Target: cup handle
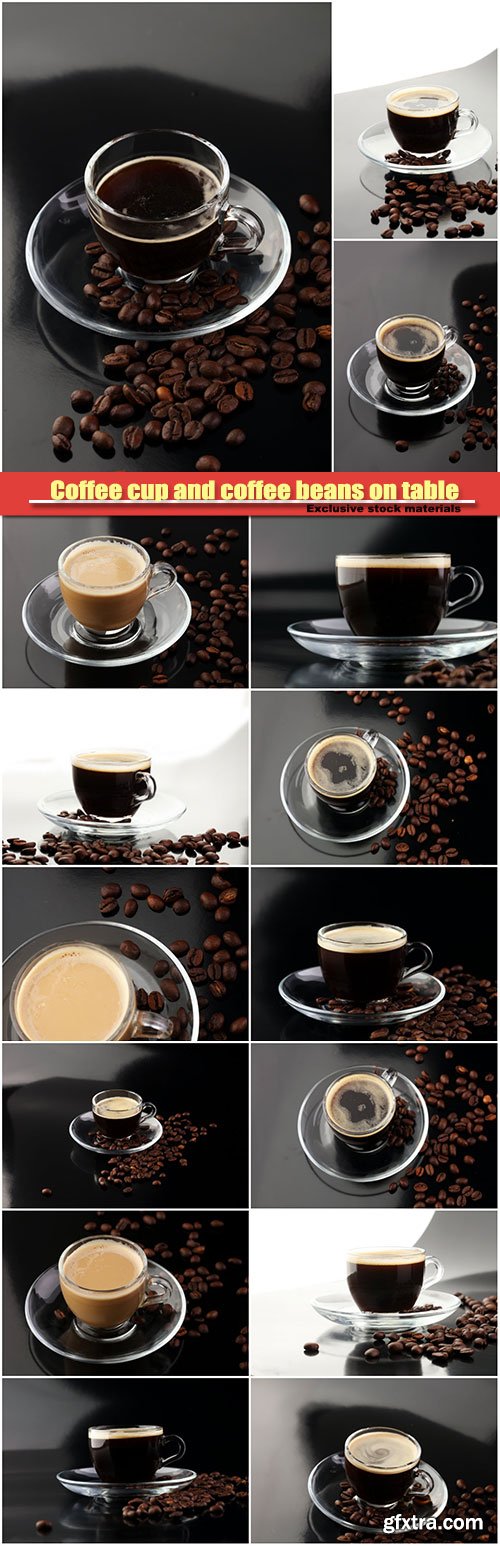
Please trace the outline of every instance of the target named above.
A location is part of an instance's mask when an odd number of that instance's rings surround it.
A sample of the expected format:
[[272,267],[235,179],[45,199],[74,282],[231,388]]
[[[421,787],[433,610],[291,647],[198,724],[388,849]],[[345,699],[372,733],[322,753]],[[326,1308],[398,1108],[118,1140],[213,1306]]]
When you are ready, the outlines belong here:
[[177,1435],[164,1435],[161,1441],[160,1450],[162,1464],[166,1464],[170,1461],[180,1459],[184,1456],[186,1448],[185,1443],[181,1437]]
[[367,730],[365,730],[360,738],[367,742],[375,752],[377,750],[379,743],[379,737],[378,733]]
[[[444,1267],[438,1259],[433,1256],[428,1256],[426,1260],[424,1275],[424,1281],[423,1286],[427,1288],[433,1284],[435,1284],[441,1280],[444,1274]],[[427,1268],[431,1269],[429,1274]]]
[[139,1125],[141,1125],[144,1121],[155,1117],[157,1108],[152,1102],[144,1102],[142,1109],[141,1117]]
[[[156,781],[150,773],[142,771],[138,771],[135,780],[135,796],[139,804],[153,798],[156,792]],[[142,786],[143,792],[139,793]]]
[[160,1308],[164,1305],[170,1302],[170,1286],[168,1282],[155,1278],[148,1274],[145,1281],[145,1292],[139,1308],[146,1309]]
[[416,1473],[414,1478],[404,1497],[404,1501],[413,1497],[422,1498],[432,1494],[434,1486],[434,1482],[432,1478],[423,1468],[419,1468]]
[[150,572],[150,583],[148,589],[148,599],[152,596],[158,595],[170,589],[177,581],[177,575],[173,567],[169,564],[159,561],[152,566]]
[[392,1088],[394,1087],[397,1081],[398,1075],[396,1071],[387,1068],[381,1070],[380,1077],[384,1079],[390,1086]]
[[163,1019],[158,1015],[145,1011],[136,1012],[132,1037],[134,1039],[137,1029],[149,1031],[155,1040],[170,1040],[172,1036],[172,1024],[170,1019]]
[[[223,255],[231,253],[250,254],[255,252],[262,242],[264,235],[264,227],[259,217],[251,210],[245,207],[227,206],[224,211],[224,224],[217,247],[217,255]],[[233,229],[224,229],[228,221]]]
[[403,981],[412,976],[415,972],[425,970],[432,965],[433,957],[433,952],[427,945],[422,942],[414,942],[407,945],[407,958],[411,951],[419,951],[421,957],[404,969],[401,980]]
[[444,325],[442,329],[445,340],[445,345],[447,346],[456,342],[458,338],[458,333],[455,327],[448,325]]
[[[466,108],[459,110],[458,119],[454,137],[459,134],[462,134],[476,129],[478,125],[478,118],[474,111]],[[460,121],[462,119],[466,120],[462,126]]]
[[484,589],[484,583],[481,574],[474,568],[470,568],[467,566],[461,565],[452,568],[451,574],[450,585],[458,575],[465,575],[471,582],[471,589],[467,591],[464,595],[449,603],[447,609],[446,615],[450,615],[464,607],[464,605],[472,603],[480,597]]

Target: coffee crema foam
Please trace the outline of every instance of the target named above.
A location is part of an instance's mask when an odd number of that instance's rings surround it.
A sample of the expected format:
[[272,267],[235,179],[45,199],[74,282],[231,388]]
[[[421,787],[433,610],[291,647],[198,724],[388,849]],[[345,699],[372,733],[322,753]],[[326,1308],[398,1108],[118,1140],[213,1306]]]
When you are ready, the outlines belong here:
[[101,1117],[122,1119],[129,1116],[136,1114],[140,1108],[141,1102],[128,1097],[117,1097],[119,1096],[101,1100],[94,1104],[94,1113]]
[[136,1438],[150,1438],[163,1436],[163,1428],[160,1426],[110,1427],[89,1427],[88,1432],[89,1442],[95,1446],[106,1443],[110,1440]]
[[363,954],[373,950],[386,951],[401,947],[406,941],[406,932],[396,926],[369,924],[365,925],[351,925],[335,928],[326,933],[319,931],[318,942],[322,949],[344,954],[349,953]]
[[96,947],[61,945],[49,951],[28,969],[18,988],[15,1001],[15,1014],[25,1036],[30,1040],[40,1042],[96,1042],[108,1039],[123,1022],[129,1004],[130,990],[128,978],[124,970],[111,954]]
[[360,1137],[370,1136],[387,1125],[394,1107],[394,1097],[391,1087],[377,1075],[347,1075],[335,1083],[326,1093],[325,1104],[328,1116],[338,1131],[345,1136]]
[[72,766],[86,771],[117,774],[138,771],[149,771],[152,759],[145,753],[139,751],[133,752],[108,751],[101,752],[78,753],[72,757]]
[[375,755],[373,751],[360,737],[345,735],[338,735],[325,738],[313,747],[307,759],[307,772],[312,782],[325,794],[334,794],[340,797],[360,792],[369,784],[374,775]]
[[401,316],[390,320],[387,324],[377,331],[377,342],[380,349],[392,358],[407,361],[431,358],[442,350],[444,343],[444,336],[440,327],[425,318],[408,316]]
[[420,1447],[410,1435],[381,1429],[367,1433],[360,1433],[348,1441],[348,1456],[361,1468],[371,1472],[398,1473],[417,1464],[420,1457]]
[[449,88],[430,87],[403,88],[400,92],[392,93],[387,100],[387,110],[409,117],[436,117],[449,112],[451,107],[457,105],[457,93]]
[[66,1258],[62,1270],[68,1282],[78,1288],[91,1292],[95,1296],[130,1287],[141,1274],[143,1265],[139,1256],[129,1244],[121,1240],[97,1239],[83,1243]]
[[426,569],[435,570],[437,566],[444,568],[451,568],[451,554],[403,554],[401,555],[337,555],[336,564],[353,570],[380,569]]
[[71,550],[63,560],[63,575],[76,587],[81,586],[106,593],[115,588],[132,584],[143,575],[148,566],[147,559],[126,542],[106,541],[106,539],[96,539]]
[[371,1251],[351,1249],[347,1251],[347,1261],[351,1264],[361,1266],[400,1266],[420,1264],[425,1253],[422,1248],[416,1247],[405,1249],[391,1249],[376,1251]]
[[[210,224],[215,220],[213,205],[221,193],[221,186],[215,174],[208,168],[185,157],[171,156],[146,155],[130,159],[104,174],[96,188],[97,197],[108,207],[104,215],[99,215],[105,226],[113,233],[113,215],[136,220],[152,225],[164,226],[171,220],[181,222],[191,217],[196,219],[196,229]],[[156,213],[150,194],[132,191],[130,204],[126,207],[113,201],[119,177],[124,183],[127,172],[135,175],[140,167],[158,165],[163,162],[174,175],[177,168],[186,178],[186,195],[189,188],[192,192],[192,198],[185,196],[181,198],[181,207],[174,201],[170,210],[160,214]],[[192,238],[193,230],[191,226],[185,231],[180,227],[171,237],[164,232],[159,236],[146,237],[142,234],[133,235],[127,228],[126,242],[152,246],[156,243],[166,244]],[[119,228],[117,235],[124,235],[124,231]]]

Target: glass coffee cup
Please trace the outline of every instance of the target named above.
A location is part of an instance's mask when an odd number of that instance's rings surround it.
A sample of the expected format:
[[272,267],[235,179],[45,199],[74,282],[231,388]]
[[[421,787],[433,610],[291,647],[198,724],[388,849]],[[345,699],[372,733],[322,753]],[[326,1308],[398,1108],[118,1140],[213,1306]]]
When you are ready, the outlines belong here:
[[170,1284],[153,1276],[149,1269],[148,1259],[140,1246],[118,1237],[95,1237],[91,1239],[87,1236],[69,1245],[61,1254],[58,1264],[59,1283],[62,1295],[74,1318],[75,1327],[81,1335],[105,1339],[127,1335],[133,1328],[133,1318],[140,1308],[160,1308],[170,1301]]
[[88,1430],[90,1456],[95,1469],[101,1481],[111,1484],[149,1482],[153,1480],[160,1467],[180,1458],[185,1454],[185,1442],[177,1435],[165,1435],[162,1426],[145,1424],[132,1427],[114,1427],[110,1425],[92,1425]]
[[92,645],[118,646],[132,636],[134,625],[147,600],[162,596],[177,582],[177,576],[173,566],[162,561],[152,564],[149,555],[141,545],[125,538],[104,535],[74,541],[61,552],[58,562],[58,577],[63,600],[75,620],[75,631],[83,641]]
[[[478,599],[484,588],[482,576],[476,569],[466,565],[452,566],[450,553],[420,554],[359,554],[337,555],[335,562],[337,587],[343,614],[351,631],[358,636],[384,637],[432,636],[445,618],[452,615]],[[465,595],[450,600],[450,587],[463,575],[471,582]]]
[[386,389],[391,395],[411,401],[426,396],[433,381],[444,360],[447,345],[456,342],[457,330],[427,316],[409,313],[396,315],[385,320],[378,325],[375,335],[375,344],[378,360],[384,373]]
[[80,807],[88,817],[98,821],[112,822],[130,818],[144,802],[152,799],[156,792],[156,782],[151,773],[151,755],[139,750],[123,751],[81,751],[72,757],[72,776],[75,793]]
[[352,1249],[347,1252],[347,1285],[350,1293],[359,1309],[369,1314],[408,1313],[413,1309],[423,1287],[427,1289],[441,1280],[445,1269],[435,1256],[427,1256],[424,1248],[416,1246],[398,1249],[372,1250]]
[[334,1079],[326,1091],[323,1101],[323,1114],[329,1127],[338,1141],[362,1155],[369,1154],[385,1145],[396,1110],[396,1098],[393,1087],[397,1080],[397,1073],[387,1069],[379,1073],[355,1069]]
[[224,154],[208,141],[185,131],[157,129],[124,134],[101,147],[87,163],[84,180],[89,215],[98,240],[115,259],[127,283],[141,287],[189,280],[209,257],[224,258],[228,253],[249,254],[256,252],[264,236],[263,225],[254,211],[229,204],[230,170]]
[[477,116],[472,110],[460,107],[459,96],[455,89],[433,85],[415,85],[392,90],[386,98],[386,108],[389,127],[398,145],[407,153],[431,158],[448,147],[457,136],[474,130],[478,124]]
[[391,998],[402,982],[406,982],[415,973],[425,970],[432,964],[433,954],[427,944],[409,942],[404,928],[393,924],[368,922],[326,924],[319,929],[317,938],[319,961],[326,985],[332,996],[348,1003],[362,1004]]
[[92,1099],[92,1110],[98,1129],[111,1139],[131,1136],[156,1116],[156,1106],[150,1102],[144,1102],[141,1096],[134,1091],[118,1088],[109,1088],[94,1095]]
[[145,1031],[165,1038],[168,1023],[158,1015],[137,1010],[135,986],[124,961],[103,947],[77,940],[70,943],[55,944],[33,955],[16,974],[10,994],[10,1018],[15,1035],[24,1042],[112,1042],[130,1038]]
[[402,1430],[381,1426],[358,1429],[348,1436],[344,1448],[344,1465],[347,1479],[355,1491],[357,1500],[375,1509],[386,1509],[414,1496],[427,1495],[432,1488],[432,1479],[419,1467],[421,1458],[421,1446],[415,1438]]
[[332,732],[319,738],[308,751],[304,766],[306,777],[315,794],[333,811],[342,815],[356,814],[366,806],[378,768],[376,752],[379,737],[371,731],[353,732]]

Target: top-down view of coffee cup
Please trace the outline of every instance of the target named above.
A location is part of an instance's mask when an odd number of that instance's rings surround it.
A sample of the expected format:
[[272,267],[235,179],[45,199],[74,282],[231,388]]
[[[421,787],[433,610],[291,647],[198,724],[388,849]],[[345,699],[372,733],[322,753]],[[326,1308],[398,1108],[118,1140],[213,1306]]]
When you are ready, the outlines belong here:
[[3,680],[5,686],[103,688],[111,682],[117,687],[222,687],[240,688],[246,685],[248,654],[248,519],[231,515],[228,524],[214,532],[208,518],[181,514],[169,528],[160,516],[140,517],[66,516],[4,520],[3,529]]
[[[223,706],[216,716],[205,694],[198,695],[196,716],[191,713],[192,695],[182,689],[175,697],[175,714],[166,728],[156,716],[146,745],[133,744],[140,724],[127,728],[129,715],[122,713],[122,697],[108,687],[97,698],[87,687],[80,693],[69,690],[64,697],[64,712],[51,728],[50,747],[45,740],[46,723],[43,696],[29,690],[26,700],[32,707],[18,727],[15,750],[4,741],[3,786],[5,832],[4,863],[40,863],[105,864],[108,860],[133,863],[143,859],[160,865],[175,862],[175,856],[217,864],[231,849],[231,864],[248,863],[247,767],[248,693],[223,692],[217,701]],[[38,724],[47,749],[44,755],[38,754]]]
[[81,1378],[75,1364],[62,1382],[36,1377],[6,1381],[5,1393],[9,1443],[4,1442],[3,1538],[10,1543],[21,1537],[32,1546],[48,1533],[62,1544],[81,1534],[93,1546],[106,1538],[142,1542],[151,1534],[231,1545],[248,1540],[248,1381],[243,1378],[178,1378],[167,1387],[161,1379],[139,1376],[131,1363],[117,1385],[115,1369]]
[[[335,275],[334,430],[334,469],[350,466],[357,471],[393,471],[404,478],[406,459],[411,472],[440,473],[466,463],[468,471],[496,471],[496,332],[497,250],[492,240],[473,245],[449,240],[406,249],[390,243],[338,242]],[[388,482],[383,490],[389,502],[398,495]],[[434,494],[431,477],[430,499],[440,497],[437,485]],[[408,492],[410,499],[414,478],[410,477]]]
[[[427,71],[412,79],[403,68],[401,80],[388,83],[384,72],[385,60],[374,58],[367,78],[370,83],[334,91],[334,130],[341,152],[335,156],[335,236],[377,240],[388,235],[402,244],[430,237],[445,240],[451,225],[465,226],[467,237],[496,236],[497,196],[494,135],[496,116],[497,59],[495,51],[456,67],[456,55],[450,50],[448,65],[438,70],[432,32],[429,37]],[[352,80],[352,72],[344,72],[344,79]]]
[[[48,0],[42,20],[34,3],[27,14],[14,4],[4,40],[8,86],[5,218],[16,241],[15,281],[7,285],[6,314],[11,316],[9,425],[5,438],[5,465],[56,470],[59,463],[98,472],[100,462],[139,460],[142,468],[164,474],[288,466],[294,446],[297,468],[331,469],[331,207],[331,15],[327,4],[298,2],[282,49],[282,12],[278,3],[237,8],[229,30],[225,5],[157,4],[145,28],[143,5],[134,0],[121,20],[118,51],[114,5],[100,5],[99,69],[96,73],[86,8],[77,0],[71,30],[61,27],[59,9]],[[30,371],[38,377],[28,431],[19,436],[19,415]],[[39,170],[33,180],[31,148],[24,144],[19,124],[36,122]],[[17,64],[28,26],[36,69],[28,82]],[[18,360],[21,326],[31,362]],[[60,135],[65,118],[73,120],[71,142]],[[280,52],[279,82],[271,61]]]
[[451,528],[447,518],[405,515],[404,534],[398,517],[269,518],[252,524],[252,683],[254,687],[320,688],[349,685],[360,687],[496,687],[497,592],[496,587],[497,538],[494,521],[465,516]]
[[386,1378],[390,1389],[395,1379],[452,1379],[495,1375],[497,1363],[495,1323],[497,1305],[496,1222],[489,1213],[425,1209],[405,1214],[363,1208],[336,1213],[335,1240],[324,1228],[321,1212],[298,1208],[258,1211],[251,1224],[252,1278],[251,1308],[253,1329],[252,1372],[259,1376],[275,1374],[307,1378],[313,1368],[315,1377]]

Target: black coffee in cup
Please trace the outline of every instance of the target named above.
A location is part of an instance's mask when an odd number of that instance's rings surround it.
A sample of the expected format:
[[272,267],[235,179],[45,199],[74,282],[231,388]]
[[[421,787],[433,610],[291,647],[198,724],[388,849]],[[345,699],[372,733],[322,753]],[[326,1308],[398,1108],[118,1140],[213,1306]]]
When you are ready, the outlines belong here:
[[156,1108],[150,1103],[144,1103],[141,1096],[135,1092],[125,1089],[111,1088],[94,1095],[92,1102],[92,1109],[97,1127],[107,1136],[114,1139],[135,1134],[144,1118],[154,1116]]
[[344,1448],[344,1465],[348,1480],[354,1488],[358,1498],[371,1506],[382,1507],[397,1503],[405,1496],[415,1479],[421,1455],[421,1447],[412,1436],[399,1430],[383,1427],[362,1429],[349,1436]]
[[324,926],[318,933],[318,951],[320,964],[327,987],[332,995],[346,1001],[361,1004],[390,997],[395,992],[404,970],[407,942],[406,930],[390,925],[366,923]]
[[159,1426],[142,1426],[127,1428],[97,1426],[89,1428],[89,1445],[91,1458],[98,1476],[102,1481],[110,1483],[129,1482],[146,1482],[152,1480],[161,1464],[162,1454],[163,1429]]
[[151,760],[146,754],[139,752],[110,752],[80,753],[73,758],[72,769],[74,789],[80,806],[88,816],[110,820],[130,817],[144,801],[152,798],[156,790],[155,780],[151,776]]
[[352,813],[362,808],[366,804],[377,769],[377,759],[371,744],[361,736],[345,733],[334,733],[320,739],[311,749],[306,760],[306,774],[315,792],[336,810]]
[[324,1111],[327,1121],[338,1139],[351,1147],[367,1153],[379,1147],[386,1141],[387,1131],[394,1115],[396,1103],[394,1092],[388,1080],[379,1075],[365,1072],[347,1074],[334,1080],[327,1091],[324,1100]]
[[[220,185],[212,171],[201,164],[179,156],[144,155],[126,162],[105,175],[97,185],[96,193],[102,205],[106,232],[105,245],[125,271],[166,282],[179,276],[179,266],[184,274],[196,269],[210,254],[220,232],[220,224],[213,202],[220,195]],[[206,217],[198,217],[184,234],[180,231],[165,238],[141,239],[140,230],[137,236],[126,235],[106,209],[152,227],[156,222],[159,232],[164,222],[182,222],[205,207],[209,212]]]
[[426,1259],[424,1249],[416,1247],[405,1250],[371,1251],[355,1251],[348,1253],[347,1266],[347,1282],[349,1291],[357,1306],[364,1312],[381,1314],[408,1312],[412,1310],[422,1289]]
[[444,331],[439,323],[430,318],[413,315],[400,315],[388,319],[377,328],[375,341],[378,360],[387,377],[400,388],[408,391],[420,389],[429,383],[436,374],[444,359],[446,340]]
[[400,89],[389,94],[386,103],[387,115],[390,129],[399,146],[407,152],[430,157],[447,147],[455,136],[459,117],[459,102],[456,92],[450,88],[424,85]]
[[429,636],[434,634],[446,614],[448,593],[452,570],[450,554],[416,555],[351,555],[339,556],[336,561],[337,584],[343,613],[352,632],[359,636]]

